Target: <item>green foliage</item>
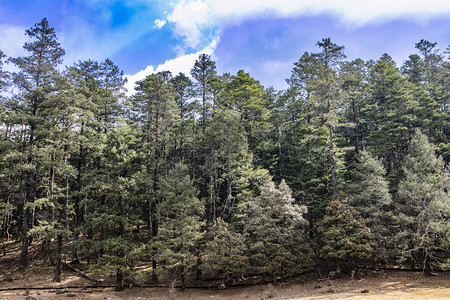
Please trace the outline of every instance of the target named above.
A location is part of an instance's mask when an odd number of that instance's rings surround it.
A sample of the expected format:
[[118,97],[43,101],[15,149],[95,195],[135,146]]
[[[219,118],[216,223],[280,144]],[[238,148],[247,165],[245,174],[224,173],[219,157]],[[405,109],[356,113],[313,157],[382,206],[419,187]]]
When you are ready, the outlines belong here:
[[352,174],[353,182],[349,188],[349,202],[352,207],[356,209],[359,214],[365,222],[365,224],[373,235],[377,244],[377,250],[374,254],[376,260],[383,260],[388,258],[387,251],[393,247],[392,242],[392,237],[390,225],[394,220],[392,212],[392,199],[388,187],[388,183],[385,177],[386,172],[381,162],[366,151],[361,151],[358,155],[356,164]]
[[93,268],[97,268],[116,271],[119,277],[133,267],[137,260],[142,259],[146,254],[143,247],[146,234],[134,229],[143,223],[139,218],[138,191],[135,178],[141,169],[138,164],[134,147],[136,142],[136,132],[130,127],[123,126],[115,131],[108,132],[105,147],[102,153],[103,158],[98,166],[96,182],[89,185],[88,189],[95,189],[95,196],[82,201],[79,205],[85,208],[86,213],[83,217],[83,222],[76,230],[80,237],[75,243],[80,255],[86,255],[90,264],[94,260]]
[[215,276],[220,275],[223,283],[225,284],[244,275],[250,268],[249,259],[247,255],[248,249],[245,243],[246,239],[245,235],[235,232],[231,229],[229,224],[224,221],[219,217],[206,235],[206,241],[205,249],[202,254],[202,270],[213,273]]
[[442,159],[436,156],[433,146],[429,143],[428,138],[418,129],[411,142],[410,149],[404,164],[404,178],[400,183],[397,198],[398,221],[400,225],[400,230],[398,234],[398,238],[402,261],[408,261],[412,264],[418,263],[422,266],[425,272],[429,273],[432,266],[448,267],[448,254],[450,230],[448,220],[450,215],[449,172],[444,166]]
[[343,193],[340,193],[339,197],[329,203],[325,211],[325,215],[318,228],[320,239],[320,249],[319,253],[320,257],[326,260],[341,264],[347,268],[351,268],[362,262],[368,261],[373,254],[375,246],[373,242],[374,236],[366,226],[364,221],[355,209],[349,205]]
[[[3,59],[7,57],[6,56],[0,48],[0,92],[4,92],[11,82],[9,82],[10,76],[9,72],[3,71],[3,66],[4,62]],[[0,99],[1,101],[2,97],[0,94]]]
[[193,83],[185,74],[181,73],[171,79],[171,83],[175,91],[175,96],[174,101],[177,107],[178,116],[177,121],[174,125],[173,146],[173,154],[178,163],[184,163],[185,160],[189,158],[187,149],[193,144],[193,133],[195,121],[194,111],[195,113],[195,104],[190,101],[194,96]]
[[284,276],[285,275],[296,273],[311,262],[311,250],[308,243],[305,228],[308,222],[303,218],[307,211],[306,207],[294,204],[294,200],[291,195],[291,190],[283,180],[277,190],[273,182],[269,181],[260,187],[260,195],[254,198],[249,195],[247,199],[239,204],[237,213],[235,223],[243,227],[243,231],[248,235],[247,243],[249,250],[250,263],[253,269],[258,272]]
[[187,167],[178,163],[167,175],[161,182],[161,195],[163,200],[159,206],[160,223],[158,236],[155,240],[155,245],[157,248],[157,255],[159,262],[164,263],[163,268],[175,269],[175,274],[181,274],[183,282],[185,274],[197,263],[196,249],[203,234],[201,230],[205,223],[201,221],[202,209],[202,204],[197,197],[198,193],[190,179]]
[[270,127],[270,123],[268,121],[269,114],[268,101],[263,88],[258,81],[250,77],[250,75],[242,70],[239,70],[236,76],[232,76],[231,81],[226,88],[227,102],[222,104],[226,107],[231,108],[239,113],[239,121],[241,125],[245,130],[249,145],[252,149],[259,150],[258,141]]
[[224,109],[217,109],[215,113],[214,117],[209,120],[203,132],[198,132],[196,143],[192,150],[197,154],[196,159],[192,163],[194,167],[194,173],[199,183],[200,188],[200,196],[205,202],[205,218],[209,227],[217,217],[222,217],[225,221],[230,221],[232,214],[236,197],[247,186],[249,179],[247,175],[252,172],[252,158],[248,151],[248,145],[246,139],[245,133],[239,121],[239,116],[236,112]]
[[214,79],[216,75],[216,67],[215,62],[211,59],[210,55],[204,54],[200,54],[198,59],[196,60],[192,69],[191,70],[191,74],[195,81],[195,90],[201,106],[200,110],[201,118],[201,122],[203,126],[206,124],[207,117],[209,119],[211,107],[215,105],[210,103],[213,99],[213,88],[212,84]]
[[[139,262],[146,264],[152,261],[152,269],[180,276],[183,286],[189,272],[195,269],[220,275],[226,284],[245,273],[280,275],[293,274],[312,263],[312,247],[322,259],[350,267],[360,263],[410,263],[412,267],[419,265],[428,273],[434,268],[447,268],[449,264],[449,174],[444,167],[450,156],[449,135],[450,63],[433,42],[422,40],[416,44],[418,54],[412,54],[400,69],[387,53],[377,60],[344,62],[344,48],[325,38],[318,42],[320,52],[303,54],[293,67],[286,92],[266,88],[242,69],[235,74],[219,74],[210,56],[201,54],[191,70],[192,79],[181,73],[174,77],[166,71],[151,75],[138,82],[135,95],[125,99],[123,72],[111,61],[81,61],[61,72],[59,68],[64,54],[54,30],[45,18],[26,31],[29,41],[24,46],[27,55],[7,59],[18,69],[14,74],[2,70],[6,56],[0,50],[0,239],[22,239],[21,266],[28,265],[28,245],[31,238],[43,238],[47,244],[56,237],[59,261],[64,251],[75,261],[83,260],[94,267],[116,271],[119,289],[124,275]],[[63,239],[75,247],[62,247]],[[348,196],[339,195],[338,189],[345,189]],[[278,189],[270,179],[281,182]]]

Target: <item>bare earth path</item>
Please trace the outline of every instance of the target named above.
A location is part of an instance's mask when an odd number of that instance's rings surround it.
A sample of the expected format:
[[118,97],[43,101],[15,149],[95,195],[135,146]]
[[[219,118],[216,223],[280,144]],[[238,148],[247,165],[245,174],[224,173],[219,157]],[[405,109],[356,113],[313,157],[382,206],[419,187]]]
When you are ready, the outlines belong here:
[[[17,267],[20,247],[16,244],[10,246],[4,255],[0,255],[0,300],[7,299],[15,300],[20,299],[36,300],[51,299],[142,299],[160,299],[215,300],[226,299],[233,300],[244,299],[251,300],[274,299],[364,299],[368,300],[381,299],[450,299],[450,272],[437,272],[433,277],[426,277],[420,272],[374,270],[366,270],[359,280],[352,280],[349,276],[318,282],[315,274],[311,273],[276,284],[265,284],[236,287],[230,287],[224,290],[217,290],[217,284],[211,284],[211,288],[194,288],[183,291],[178,289],[160,288],[129,288],[121,292],[116,292],[112,287],[92,288],[93,283],[73,272],[67,270],[63,270],[61,283],[56,283],[52,281],[54,269],[42,260],[35,258],[28,270],[20,271]],[[88,272],[91,276],[102,281],[101,285],[114,286],[115,277],[107,274]],[[32,250],[36,253],[39,246],[35,245]],[[201,286],[208,283],[200,282]],[[140,283],[145,284],[145,280]]]
[[76,286],[91,285],[88,281],[67,273],[61,285],[50,282],[51,274],[44,272],[12,281],[0,283],[0,289],[22,286],[49,287],[47,290],[22,290],[0,291],[0,299],[137,299],[190,299],[194,300],[237,299],[259,300],[264,299],[450,299],[450,273],[438,273],[434,276],[427,278],[417,272],[387,271],[371,271],[359,280],[352,280],[348,278],[341,278],[319,283],[314,279],[314,275],[306,275],[299,278],[291,279],[286,282],[275,285],[269,284],[244,287],[231,287],[225,290],[219,290],[214,287],[207,289],[189,289],[183,292],[177,289],[173,290],[166,288],[133,288],[120,292],[116,292],[111,288],[72,288],[55,290],[50,287],[68,286]]

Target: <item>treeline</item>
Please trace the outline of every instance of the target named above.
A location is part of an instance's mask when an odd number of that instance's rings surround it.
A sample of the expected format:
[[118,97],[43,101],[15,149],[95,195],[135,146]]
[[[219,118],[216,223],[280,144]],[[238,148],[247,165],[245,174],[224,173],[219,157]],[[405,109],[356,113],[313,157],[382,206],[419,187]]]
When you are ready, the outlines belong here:
[[1,104],[0,119],[0,237],[3,241],[21,240],[20,266],[26,267],[32,259],[27,252],[32,241],[42,242],[41,255],[55,265],[55,280],[59,282],[62,256],[75,263],[79,262],[116,272],[118,288],[122,285],[122,277],[142,263],[152,264],[149,270],[155,282],[159,276],[181,278],[183,287],[187,276],[220,277],[225,284],[244,275],[253,274],[284,276],[297,273],[307,267],[324,264],[337,265],[348,271],[359,265],[396,265],[422,269],[428,274],[434,269],[447,269],[450,265],[450,224],[449,171],[445,165],[450,161],[450,65],[448,52],[441,53],[432,42],[422,40],[416,44],[417,51],[399,68],[387,53],[378,59],[346,61],[343,48],[326,38],[317,43],[318,53],[305,53],[294,64],[287,91],[266,88],[244,71],[219,75],[210,56],[201,54],[188,75],[165,72],[150,75],[136,83],[136,94],[125,97],[123,72],[111,61],[81,61],[62,70],[64,52],[57,40],[55,31],[44,19],[26,31],[29,41],[24,46],[28,56],[8,58],[0,51],[0,68],[4,62],[15,65],[17,72],[0,71]]

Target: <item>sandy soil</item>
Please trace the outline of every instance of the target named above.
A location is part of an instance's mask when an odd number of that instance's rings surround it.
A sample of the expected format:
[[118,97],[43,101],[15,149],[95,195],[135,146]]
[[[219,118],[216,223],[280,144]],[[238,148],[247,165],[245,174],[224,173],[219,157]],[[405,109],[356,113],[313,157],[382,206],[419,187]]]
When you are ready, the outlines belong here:
[[61,286],[90,285],[88,281],[72,275],[66,275],[63,281],[59,284],[52,283],[50,274],[43,274],[34,281],[30,281],[36,274],[26,279],[25,278],[12,281],[5,284],[0,284],[0,289],[11,287],[19,287],[25,284],[29,287],[34,286],[40,287],[47,286],[47,290],[18,290],[0,291],[0,299],[25,299],[29,296],[34,297],[29,299],[63,299],[67,298],[82,299],[182,299],[202,300],[211,299],[246,299],[250,300],[271,299],[450,299],[450,274],[438,273],[434,277],[427,278],[419,273],[395,271],[378,271],[365,275],[361,280],[352,280],[348,278],[341,278],[319,282],[315,280],[313,275],[307,275],[274,285],[268,284],[244,287],[231,287],[224,290],[219,290],[215,287],[204,289],[195,288],[182,291],[178,289],[160,288],[135,288],[127,289],[121,292],[117,292],[112,288],[79,288],[53,289]]
[[[216,283],[211,284],[209,288],[191,288],[184,291],[162,287],[156,288],[129,288],[117,293],[112,287],[92,288],[92,282],[79,276],[71,271],[63,270],[62,279],[60,283],[53,282],[53,268],[36,259],[28,269],[20,271],[17,267],[17,251],[9,251],[6,256],[0,256],[0,299],[38,299],[142,299],[190,299],[194,300],[237,299],[259,300],[264,299],[406,299],[450,299],[450,273],[436,273],[431,277],[425,277],[421,272],[392,271],[380,270],[376,271],[366,270],[359,280],[353,280],[348,276],[319,282],[313,272],[296,278],[292,278],[277,284],[265,284],[235,287],[230,287],[224,290],[219,290]],[[88,273],[95,278],[102,278],[102,285],[108,285],[113,286],[115,278],[106,274]],[[199,283],[205,285],[204,281]]]

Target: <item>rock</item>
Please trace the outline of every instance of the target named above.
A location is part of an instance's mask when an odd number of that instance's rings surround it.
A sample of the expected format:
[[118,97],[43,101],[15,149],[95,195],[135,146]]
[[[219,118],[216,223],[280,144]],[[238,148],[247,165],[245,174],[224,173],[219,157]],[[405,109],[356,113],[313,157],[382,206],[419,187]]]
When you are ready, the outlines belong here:
[[60,290],[56,291],[56,294],[63,294],[69,292],[69,290],[65,288],[65,289]]
[[369,290],[365,289],[360,292],[362,293],[369,293]]

